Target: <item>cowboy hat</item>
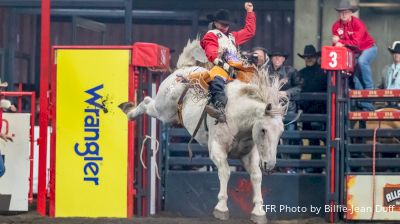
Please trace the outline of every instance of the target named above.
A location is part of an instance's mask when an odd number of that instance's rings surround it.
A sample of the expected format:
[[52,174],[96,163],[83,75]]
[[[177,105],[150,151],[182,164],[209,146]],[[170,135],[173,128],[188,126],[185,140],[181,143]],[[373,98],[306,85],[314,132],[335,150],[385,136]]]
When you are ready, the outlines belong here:
[[306,45],[304,49],[304,52],[302,56],[300,53],[297,53],[298,56],[302,58],[309,57],[317,57],[321,55],[321,52],[317,52],[314,46],[312,45]]
[[286,60],[288,57],[288,53],[284,51],[280,50],[272,50],[272,51],[268,53],[268,55],[270,58],[276,56],[281,56],[285,57]]
[[389,46],[388,50],[393,54],[395,53],[400,54],[400,41],[397,41],[393,42],[391,49]]
[[230,13],[228,10],[223,9],[219,9],[213,14],[207,15],[207,17],[210,21],[214,22],[218,22],[223,24],[232,25],[234,24],[234,22],[231,18]]
[[351,10],[353,13],[357,11],[358,9],[357,7],[351,4],[350,3],[348,0],[341,0],[338,7],[335,8],[337,12],[338,11]]
[[2,88],[8,87],[8,83],[6,82],[2,82],[0,78],[0,87],[4,87]]

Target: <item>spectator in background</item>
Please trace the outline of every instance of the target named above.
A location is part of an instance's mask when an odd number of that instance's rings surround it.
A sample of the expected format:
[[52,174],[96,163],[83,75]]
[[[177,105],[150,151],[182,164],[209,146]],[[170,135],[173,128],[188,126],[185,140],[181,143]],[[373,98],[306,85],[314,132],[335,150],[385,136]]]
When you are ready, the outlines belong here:
[[[305,67],[299,71],[302,82],[302,92],[313,93],[327,93],[327,76],[321,68],[320,64],[317,62],[322,52],[317,52],[313,45],[306,45],[303,54],[298,53],[298,56],[305,60]],[[326,114],[326,99],[323,101],[302,101],[299,106],[303,111],[304,113],[315,114]],[[321,122],[303,122],[303,126],[302,130],[306,130],[325,131],[325,123]],[[320,139],[309,139],[309,145],[320,145]],[[312,154],[312,159],[321,159],[321,154]],[[323,172],[322,169],[313,169],[309,171]]]
[[[358,68],[353,76],[354,88],[358,90],[367,89],[373,89],[374,85],[372,77],[371,63],[377,54],[377,47],[374,40],[367,30],[367,28],[363,22],[358,18],[352,15],[358,8],[350,4],[348,0],[342,0],[336,10],[339,15],[339,19],[332,25],[332,39],[333,45],[339,47],[344,46],[353,50],[355,54],[359,55],[357,60]],[[358,106],[363,110],[368,111],[374,111],[374,106],[368,102],[360,102]]]
[[[379,83],[378,88],[385,89],[400,89],[400,41],[396,41],[391,45],[393,46],[388,48],[388,49],[392,56],[392,58],[393,62],[390,64],[384,67],[382,71],[381,80],[380,85]],[[399,108],[400,107],[400,103],[394,102],[388,102],[387,105],[391,107]]]
[[257,57],[257,64],[256,64],[259,69],[266,69],[267,65],[269,61],[268,53],[266,49],[262,47],[254,47],[252,50],[252,55],[258,56]]
[[[327,93],[327,76],[321,68],[318,62],[321,53],[316,51],[315,47],[312,45],[305,46],[303,55],[298,53],[298,56],[304,59],[305,63],[305,67],[299,71],[302,82],[301,92],[313,93],[317,92],[322,93]],[[304,101],[300,103],[300,107],[304,113],[319,114],[326,114],[326,100],[324,101]],[[326,130],[323,124],[319,122],[303,122],[303,130]],[[319,140],[317,139],[310,140],[310,145],[319,145]]]
[[[301,80],[296,69],[291,66],[284,64],[288,56],[289,55],[285,52],[277,50],[274,50],[269,53],[270,62],[267,64],[267,68],[268,73],[271,78],[275,77],[279,77],[280,80],[284,80],[286,82],[281,89],[280,93],[289,97],[290,101],[288,111],[288,113],[297,113],[297,108],[296,103],[294,99],[298,98],[299,94],[301,90]],[[293,130],[295,128],[290,128]],[[288,127],[291,125],[287,126]]]
[[[16,109],[14,105],[13,106],[9,100],[1,99],[0,102],[0,139],[2,139],[7,142],[8,141],[13,141],[13,139],[9,136],[5,134],[1,133],[2,125],[2,116],[3,110],[10,110],[14,112],[16,111]],[[2,177],[4,175],[5,171],[4,160],[4,156],[1,154],[1,150],[0,153],[0,177]],[[6,82],[2,83],[0,79],[0,92],[5,90],[4,89],[8,86],[8,83]]]
[[381,84],[377,87],[385,89],[400,89],[400,41],[395,41],[392,45],[391,49],[390,46],[388,49],[392,56],[393,61],[392,64],[385,66],[385,67],[382,72],[382,77]]

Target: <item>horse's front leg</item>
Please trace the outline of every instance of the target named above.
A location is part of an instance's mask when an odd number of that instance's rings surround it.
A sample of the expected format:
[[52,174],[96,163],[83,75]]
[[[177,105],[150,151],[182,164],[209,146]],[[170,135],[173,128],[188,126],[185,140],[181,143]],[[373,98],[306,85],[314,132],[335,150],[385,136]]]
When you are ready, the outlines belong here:
[[227,153],[225,148],[221,144],[216,141],[211,140],[209,144],[210,154],[210,158],[216,166],[218,170],[218,175],[220,183],[220,190],[218,196],[218,202],[214,209],[213,213],[215,218],[223,220],[229,219],[229,211],[227,205],[228,194],[227,193],[227,188],[230,175],[230,170],[229,165],[227,159]]
[[253,201],[254,205],[253,209],[251,213],[251,220],[258,224],[263,224],[267,223],[266,213],[263,207],[263,199],[261,190],[262,174],[261,169],[259,166],[260,158],[255,145],[249,154],[245,155],[242,159],[243,164],[246,170],[250,175],[251,181],[253,188]]

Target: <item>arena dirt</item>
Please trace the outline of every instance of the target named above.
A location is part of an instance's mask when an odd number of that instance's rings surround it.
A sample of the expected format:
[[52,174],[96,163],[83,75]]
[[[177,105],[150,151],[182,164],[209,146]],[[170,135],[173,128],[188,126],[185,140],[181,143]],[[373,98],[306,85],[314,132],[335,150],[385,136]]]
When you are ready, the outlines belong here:
[[[246,219],[231,219],[228,221],[220,221],[213,218],[193,218],[175,217],[171,217],[171,215],[163,214],[155,216],[144,218],[119,219],[115,218],[96,218],[92,219],[86,218],[57,218],[43,217],[39,215],[34,211],[24,213],[14,214],[0,215],[0,224],[9,224],[13,223],[18,224],[28,223],[37,224],[46,224],[50,223],[65,224],[111,224],[251,224],[252,222]],[[320,218],[312,218],[314,219],[292,220],[286,220],[288,221],[281,220],[277,221],[273,220],[268,223],[275,224],[313,224],[324,223],[324,220]]]

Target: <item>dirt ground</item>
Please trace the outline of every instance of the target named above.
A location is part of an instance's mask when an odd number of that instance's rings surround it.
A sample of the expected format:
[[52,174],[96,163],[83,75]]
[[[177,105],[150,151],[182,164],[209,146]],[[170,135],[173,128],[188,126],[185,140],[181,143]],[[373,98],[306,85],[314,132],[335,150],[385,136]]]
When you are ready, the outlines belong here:
[[[213,218],[192,218],[176,217],[172,217],[166,214],[162,214],[151,217],[143,218],[120,219],[116,218],[92,218],[94,219],[86,218],[57,218],[43,217],[39,215],[34,211],[24,213],[14,214],[0,215],[0,224],[20,223],[45,224],[43,223],[80,224],[103,224],[101,223],[108,224],[158,224],[251,224],[252,222],[247,219],[231,219],[227,221],[220,221]],[[315,224],[324,223],[324,220],[320,218],[311,218],[313,219],[293,220],[286,220],[288,221],[280,220],[279,221],[273,220],[268,223],[285,224]]]

